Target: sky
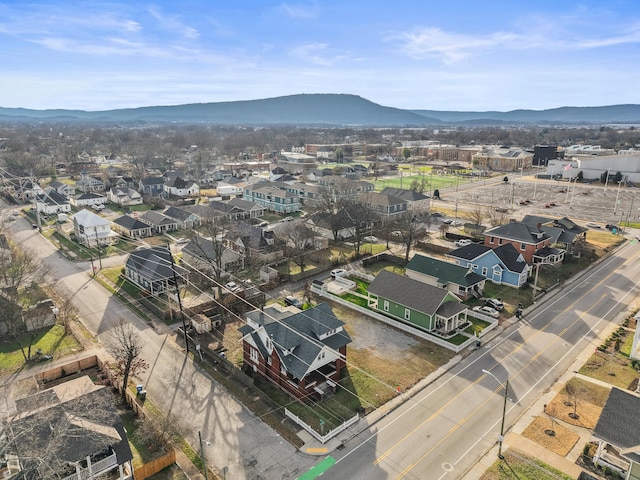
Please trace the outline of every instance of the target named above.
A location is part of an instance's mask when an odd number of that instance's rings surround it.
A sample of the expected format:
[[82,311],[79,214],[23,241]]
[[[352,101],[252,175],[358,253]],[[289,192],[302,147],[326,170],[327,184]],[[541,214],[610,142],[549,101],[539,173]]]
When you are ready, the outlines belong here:
[[365,0],[269,1],[217,0],[147,1],[0,0],[0,107],[101,110],[132,107],[249,100],[304,93],[353,93],[381,105],[407,109],[485,111],[640,103],[640,1],[636,0],[535,0],[468,0],[446,1],[420,0]]

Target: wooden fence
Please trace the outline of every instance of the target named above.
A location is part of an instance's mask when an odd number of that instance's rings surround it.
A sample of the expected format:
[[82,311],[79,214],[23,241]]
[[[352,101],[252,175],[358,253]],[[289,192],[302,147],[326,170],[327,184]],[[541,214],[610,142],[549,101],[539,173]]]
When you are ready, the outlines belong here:
[[166,454],[147,463],[140,467],[134,469],[134,480],[143,480],[159,472],[170,465],[176,463],[176,454],[174,448],[169,448],[169,450]]

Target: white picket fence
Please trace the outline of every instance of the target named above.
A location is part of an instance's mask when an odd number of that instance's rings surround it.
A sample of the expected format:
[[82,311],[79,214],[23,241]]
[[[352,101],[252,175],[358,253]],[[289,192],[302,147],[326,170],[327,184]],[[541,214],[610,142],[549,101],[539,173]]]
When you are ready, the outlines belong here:
[[352,418],[345,421],[340,425],[323,435],[320,434],[307,424],[301,419],[286,408],[285,409],[285,416],[286,416],[294,421],[315,438],[323,444],[335,437],[355,423],[359,420],[359,414],[357,414]]

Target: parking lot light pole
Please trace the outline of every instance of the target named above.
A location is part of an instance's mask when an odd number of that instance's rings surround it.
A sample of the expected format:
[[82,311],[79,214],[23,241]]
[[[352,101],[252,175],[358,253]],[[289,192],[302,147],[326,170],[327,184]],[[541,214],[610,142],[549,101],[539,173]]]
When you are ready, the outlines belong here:
[[499,380],[494,374],[487,370],[483,368],[482,372],[494,378],[504,389],[504,398],[502,415],[499,442],[498,458],[502,460],[505,458],[502,454],[502,449],[504,437],[504,431],[506,412],[506,408],[508,396],[509,378],[504,383]]

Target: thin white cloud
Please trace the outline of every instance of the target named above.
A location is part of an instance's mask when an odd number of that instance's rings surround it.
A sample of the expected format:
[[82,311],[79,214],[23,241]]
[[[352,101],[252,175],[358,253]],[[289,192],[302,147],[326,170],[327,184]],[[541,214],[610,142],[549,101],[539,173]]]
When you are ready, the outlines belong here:
[[317,17],[319,13],[318,7],[315,3],[308,5],[293,4],[287,3],[283,3],[277,6],[277,10],[288,17],[294,19],[312,19]]
[[155,19],[160,27],[168,31],[176,33],[189,39],[195,39],[199,37],[199,33],[198,30],[184,23],[178,15],[168,14],[161,12],[158,8],[150,7],[148,10],[149,14]]
[[333,55],[323,54],[329,50],[329,44],[318,42],[309,42],[293,48],[290,52],[293,56],[303,61],[322,66],[331,66],[348,57],[348,54]]

